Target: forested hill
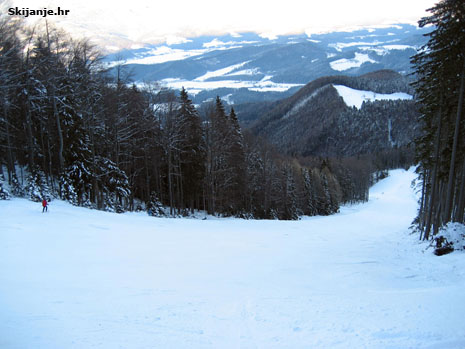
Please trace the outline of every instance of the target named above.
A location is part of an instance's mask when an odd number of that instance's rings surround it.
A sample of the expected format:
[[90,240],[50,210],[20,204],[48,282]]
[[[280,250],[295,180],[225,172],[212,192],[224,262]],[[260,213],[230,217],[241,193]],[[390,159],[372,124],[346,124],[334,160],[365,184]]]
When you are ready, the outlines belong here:
[[416,123],[417,111],[413,97],[414,93],[407,77],[390,70],[382,70],[356,77],[340,76],[322,77],[309,83],[292,96],[275,104],[271,110],[267,111],[250,127],[255,134],[266,138],[283,152],[306,156],[349,156],[370,153],[374,153],[407,146],[418,132]]

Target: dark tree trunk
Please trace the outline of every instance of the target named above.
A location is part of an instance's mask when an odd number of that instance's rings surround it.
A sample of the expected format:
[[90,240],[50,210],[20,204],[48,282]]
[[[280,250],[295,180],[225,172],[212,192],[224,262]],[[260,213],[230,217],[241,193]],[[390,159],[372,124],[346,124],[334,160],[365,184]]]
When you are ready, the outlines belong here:
[[450,163],[448,182],[446,201],[445,205],[443,222],[449,222],[451,215],[452,205],[454,197],[453,191],[455,186],[455,165],[457,154],[457,149],[460,127],[461,117],[463,104],[463,100],[465,80],[465,57],[464,59],[461,74],[461,78],[460,85],[458,105],[455,126],[454,137],[453,142],[452,153]]

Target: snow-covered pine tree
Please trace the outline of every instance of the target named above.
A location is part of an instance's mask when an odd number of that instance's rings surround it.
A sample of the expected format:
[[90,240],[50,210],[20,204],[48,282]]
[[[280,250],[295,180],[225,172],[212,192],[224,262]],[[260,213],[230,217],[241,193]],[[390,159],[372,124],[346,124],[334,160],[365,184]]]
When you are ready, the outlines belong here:
[[130,197],[131,191],[129,185],[128,178],[125,172],[120,169],[115,163],[108,159],[101,157],[99,160],[98,176],[100,177],[100,187],[104,196],[105,209],[112,212],[123,213],[125,210]]
[[89,205],[90,194],[92,186],[93,176],[91,162],[92,154],[89,148],[90,141],[82,124],[82,118],[80,114],[70,111],[68,118],[68,124],[64,132],[64,140],[66,147],[63,154],[66,167],[63,170],[60,179],[60,183],[61,197],[74,205]]
[[18,178],[16,174],[15,173],[12,175],[11,182],[11,191],[13,196],[18,197],[24,197],[26,194],[25,190],[20,183]]
[[27,185],[25,189],[29,199],[35,202],[39,202],[45,199],[48,201],[50,201],[52,197],[45,173],[39,168],[35,167],[31,172],[27,180]]
[[70,174],[66,171],[60,176],[59,187],[60,185],[60,198],[67,201],[73,205],[77,206],[79,203],[78,196],[76,192],[75,188],[73,184],[73,180],[70,178]]
[[264,167],[264,163],[259,152],[255,149],[249,149],[245,152],[246,156],[246,185],[247,185],[245,193],[245,211],[250,213],[255,218],[262,219],[266,217],[265,200],[265,191],[266,183],[263,179]]
[[8,191],[4,186],[4,176],[2,173],[0,176],[0,200],[8,200],[10,197],[10,195]]
[[164,213],[163,206],[155,192],[152,192],[150,196],[150,201],[146,203],[147,211],[148,215],[153,216],[160,217],[165,215]]
[[296,187],[292,165],[287,162],[283,164],[281,171],[282,171],[282,179],[281,198],[279,204],[279,219],[286,220],[297,220],[300,214],[297,204],[297,198]]

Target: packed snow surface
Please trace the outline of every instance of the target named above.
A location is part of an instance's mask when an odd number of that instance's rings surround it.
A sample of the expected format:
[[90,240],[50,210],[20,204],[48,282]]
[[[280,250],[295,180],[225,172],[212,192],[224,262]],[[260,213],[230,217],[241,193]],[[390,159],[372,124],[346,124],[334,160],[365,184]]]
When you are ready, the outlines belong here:
[[233,219],[181,219],[153,218],[140,213],[114,214],[74,207],[64,202],[52,201],[48,213],[42,214],[40,204],[20,199],[0,202],[0,348],[62,349],[67,348],[465,348],[465,342],[465,261],[464,254],[459,252],[437,257],[407,229],[416,213],[417,199],[410,186],[415,173],[398,169],[371,189],[369,203],[342,208],[341,213],[327,217],[314,217],[296,221],[260,221]]
[[343,99],[346,104],[350,107],[355,107],[359,110],[362,106],[363,102],[366,102],[380,100],[410,100],[414,97],[404,92],[398,92],[390,94],[383,94],[377,93],[370,91],[359,90],[353,89],[343,85],[333,85]]

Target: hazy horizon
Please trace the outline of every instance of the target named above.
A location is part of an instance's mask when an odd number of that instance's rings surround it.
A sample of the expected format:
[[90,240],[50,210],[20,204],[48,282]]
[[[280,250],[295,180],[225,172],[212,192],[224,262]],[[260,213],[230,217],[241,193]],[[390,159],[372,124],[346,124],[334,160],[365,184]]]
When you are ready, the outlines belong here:
[[[190,38],[208,35],[221,35],[253,32],[261,36],[271,38],[282,35],[303,34],[309,35],[324,32],[351,30],[359,28],[376,27],[402,23],[416,24],[420,18],[429,14],[425,10],[433,6],[436,0],[412,0],[408,2],[397,0],[387,2],[361,0],[349,2],[335,0],[319,1],[309,1],[289,0],[284,3],[260,3],[243,0],[237,0],[232,4],[219,4],[214,0],[184,1],[154,3],[144,0],[134,0],[129,3],[116,4],[108,0],[95,1],[83,0],[47,0],[43,1],[31,0],[2,0],[2,7],[5,14],[8,8],[15,7],[33,10],[46,8],[55,10],[59,7],[70,12],[65,16],[47,16],[47,20],[54,23],[75,37],[86,37],[108,51],[149,44],[174,43],[182,42]],[[28,16],[27,22],[32,23],[45,19],[39,16]]]

